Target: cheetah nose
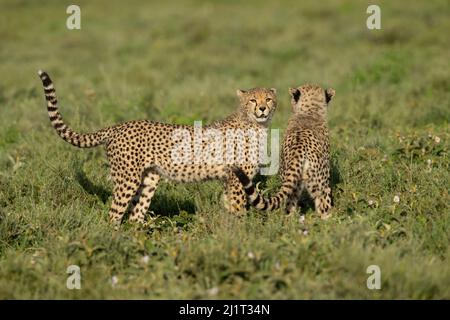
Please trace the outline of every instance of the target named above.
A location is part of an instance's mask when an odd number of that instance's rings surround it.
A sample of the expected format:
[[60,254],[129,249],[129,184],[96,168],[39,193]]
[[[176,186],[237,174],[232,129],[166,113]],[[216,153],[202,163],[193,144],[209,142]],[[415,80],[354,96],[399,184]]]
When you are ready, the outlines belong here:
[[266,108],[266,106],[260,106],[259,109],[261,112],[264,112]]

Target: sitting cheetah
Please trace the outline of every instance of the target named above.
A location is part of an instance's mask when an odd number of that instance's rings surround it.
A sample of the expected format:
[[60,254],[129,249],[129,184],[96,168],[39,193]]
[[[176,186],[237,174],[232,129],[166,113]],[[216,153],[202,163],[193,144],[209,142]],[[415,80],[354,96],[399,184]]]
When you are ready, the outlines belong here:
[[[228,210],[235,213],[245,210],[246,196],[241,184],[231,171],[230,164],[239,163],[246,175],[253,177],[258,171],[258,163],[249,159],[259,160],[253,155],[259,151],[253,139],[239,134],[235,137],[242,138],[238,147],[243,148],[242,161],[229,163],[206,161],[202,158],[196,158],[192,161],[179,161],[179,157],[174,157],[174,151],[182,145],[184,151],[194,150],[194,158],[204,149],[215,153],[214,146],[205,134],[197,144],[193,143],[190,137],[198,135],[194,126],[167,124],[144,120],[127,122],[103,129],[93,133],[81,134],[74,131],[65,124],[59,112],[55,90],[52,81],[47,73],[39,71],[39,75],[43,83],[48,113],[52,125],[60,137],[75,146],[82,148],[94,147],[104,143],[109,162],[113,184],[113,198],[109,213],[110,221],[119,225],[126,211],[130,210],[130,221],[142,222],[161,177],[178,182],[195,182],[211,179],[221,179],[225,185],[224,199]],[[239,103],[238,110],[227,118],[200,129],[200,135],[210,129],[223,133],[235,130],[264,130],[270,122],[277,105],[275,89],[256,88],[245,91],[238,90]]]
[[322,218],[326,218],[331,207],[331,189],[329,183],[330,172],[329,159],[329,137],[327,123],[327,110],[328,104],[335,94],[335,90],[330,88],[325,90],[315,85],[304,85],[295,89],[289,89],[294,114],[289,121],[283,142],[280,172],[282,185],[277,194],[268,199],[261,196],[252,184],[248,176],[238,166],[233,166],[232,170],[237,176],[242,184],[251,204],[261,210],[274,210],[279,208],[287,198],[286,212],[290,214],[296,210],[302,192],[305,188],[310,195],[314,199],[316,211]]

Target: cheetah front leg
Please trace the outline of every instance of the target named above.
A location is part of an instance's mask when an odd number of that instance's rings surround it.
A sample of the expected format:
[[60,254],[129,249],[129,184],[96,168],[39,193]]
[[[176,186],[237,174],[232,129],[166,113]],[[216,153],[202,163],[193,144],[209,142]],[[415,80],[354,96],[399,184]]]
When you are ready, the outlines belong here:
[[132,209],[130,217],[130,221],[139,223],[143,224],[144,222],[145,215],[148,210],[153,196],[156,190],[158,184],[160,180],[160,177],[154,170],[150,169],[144,172],[142,182],[140,189],[137,194],[136,199],[134,199],[135,203],[134,207]]
[[239,181],[235,175],[230,172],[227,176],[227,180],[225,182],[225,189],[223,194],[224,206],[226,210],[232,213],[237,215],[242,214],[245,210],[247,201],[245,192],[242,185]]

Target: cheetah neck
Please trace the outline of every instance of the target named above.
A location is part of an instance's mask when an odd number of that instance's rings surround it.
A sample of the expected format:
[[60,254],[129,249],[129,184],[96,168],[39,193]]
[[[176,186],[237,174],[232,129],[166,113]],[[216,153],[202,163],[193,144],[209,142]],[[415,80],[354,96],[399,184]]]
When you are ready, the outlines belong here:
[[295,127],[297,123],[302,123],[302,125],[308,125],[326,127],[327,125],[327,118],[325,114],[314,112],[296,112],[292,117],[290,123],[292,123]]
[[306,116],[310,117],[315,118],[318,120],[321,120],[326,121],[327,117],[327,112],[326,107],[325,107],[315,104],[311,105],[302,105],[295,113],[296,115],[301,116]]

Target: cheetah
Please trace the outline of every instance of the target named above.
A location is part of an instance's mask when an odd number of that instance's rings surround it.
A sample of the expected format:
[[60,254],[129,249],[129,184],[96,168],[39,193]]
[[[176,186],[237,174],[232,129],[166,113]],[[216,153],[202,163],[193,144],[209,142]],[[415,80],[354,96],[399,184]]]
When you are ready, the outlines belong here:
[[335,94],[335,90],[331,88],[325,90],[318,86],[306,84],[297,88],[289,88],[293,113],[288,123],[283,143],[281,157],[280,173],[282,185],[277,194],[269,198],[265,198],[257,191],[244,171],[237,166],[233,166],[232,170],[243,185],[250,203],[259,210],[277,210],[286,200],[286,213],[291,214],[297,210],[301,194],[305,188],[314,201],[316,212],[323,218],[327,218],[332,205],[331,200],[329,153],[329,136],[327,122],[327,106]]
[[[124,122],[92,133],[83,134],[75,132],[64,122],[59,110],[55,89],[52,81],[46,72],[38,71],[39,76],[43,84],[49,118],[53,127],[61,138],[73,145],[82,148],[89,148],[103,144],[106,150],[113,186],[112,202],[109,211],[109,220],[117,226],[121,224],[124,213],[129,212],[129,221],[143,223],[158,184],[161,178],[177,182],[197,182],[212,179],[222,180],[225,189],[223,196],[226,210],[238,214],[245,210],[247,201],[243,186],[232,172],[230,164],[238,163],[247,176],[251,178],[258,172],[259,164],[254,154],[258,152],[255,140],[248,136],[242,131],[257,132],[267,129],[277,105],[276,88],[255,88],[248,90],[237,90],[239,103],[236,111],[224,119],[202,127],[198,130],[193,126],[163,123],[146,120]],[[240,132],[234,136],[238,141],[236,148],[242,148],[241,161],[220,162],[206,161],[202,157],[202,149],[212,153],[221,151],[208,137],[207,133],[214,130],[224,134],[222,139],[234,130]],[[194,161],[180,161],[183,157],[174,157],[174,150],[183,149],[188,156],[193,149]],[[236,150],[232,147],[223,152],[228,155]],[[199,133],[202,137],[194,143]]]

